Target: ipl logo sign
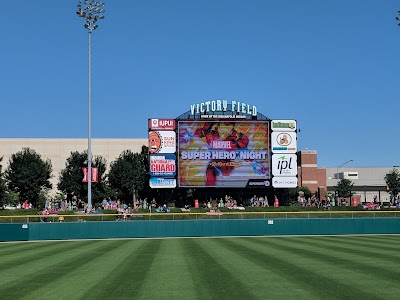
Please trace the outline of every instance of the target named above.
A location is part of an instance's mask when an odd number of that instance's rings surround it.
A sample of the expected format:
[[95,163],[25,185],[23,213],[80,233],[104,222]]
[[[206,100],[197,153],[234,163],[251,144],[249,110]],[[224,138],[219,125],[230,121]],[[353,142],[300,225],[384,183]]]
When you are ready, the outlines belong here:
[[273,154],[272,157],[272,174],[275,176],[296,176],[297,174],[297,155],[295,154]]

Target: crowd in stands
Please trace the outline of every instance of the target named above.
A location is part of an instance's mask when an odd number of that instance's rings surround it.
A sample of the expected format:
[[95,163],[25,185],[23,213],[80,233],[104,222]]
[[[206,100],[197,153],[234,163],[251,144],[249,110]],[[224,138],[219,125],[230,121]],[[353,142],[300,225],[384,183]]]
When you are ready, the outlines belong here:
[[125,204],[122,206],[117,208],[117,215],[116,220],[118,221],[122,221],[129,220],[134,212],[133,209]]
[[307,198],[303,196],[299,195],[297,198],[297,204],[298,206],[307,207],[313,207],[322,208],[328,210],[335,206],[349,206],[349,204],[344,197],[337,197],[333,195],[319,198],[318,196],[314,195],[310,196],[312,197]]
[[[77,199],[75,195],[71,200],[65,199],[60,200],[56,201],[51,199],[46,201],[43,209],[47,210],[50,213],[56,213],[66,211],[72,211],[83,210],[87,209],[87,204],[83,201],[79,199]],[[24,201],[23,208],[24,208],[28,207],[27,206]]]
[[365,209],[372,210],[376,209],[380,209],[381,207],[381,203],[377,196],[375,195],[373,199],[373,202],[369,202],[364,204],[363,207]]
[[208,201],[203,201],[200,207],[206,209],[211,209],[216,210],[214,209],[225,207],[231,209],[238,209],[245,208],[241,205],[238,205],[237,201],[232,198],[231,196],[225,195],[225,198],[215,199],[210,198]]
[[[102,200],[99,210],[110,210],[117,211],[117,220],[125,220],[129,219],[135,210],[143,209],[161,213],[170,212],[170,208],[165,204],[159,204],[154,197],[150,202],[147,198],[142,199],[138,198],[135,202],[133,207],[129,206],[118,199],[112,199],[109,197]],[[39,212],[41,221],[45,222],[49,220],[49,215],[59,213],[65,211],[72,211],[85,213],[89,213],[87,205],[84,201],[82,201],[72,194],[71,197],[57,201],[50,200],[46,201],[43,209]],[[332,195],[320,198],[315,195],[307,198],[300,194],[297,198],[297,205],[303,207],[315,207],[327,210],[334,206],[346,206],[350,205],[345,198]],[[219,208],[226,208],[234,210],[246,210],[242,204],[238,205],[237,201],[227,194],[224,198],[216,199],[211,198],[207,201],[203,201],[199,206],[204,209],[214,212],[219,212]],[[267,196],[259,196],[255,195],[248,200],[247,205],[254,207],[269,207]],[[363,208],[368,210],[381,209],[382,202],[375,195],[372,202],[362,203]],[[25,201],[16,208],[25,209],[32,209],[32,205],[29,201]],[[391,203],[400,209],[400,194]],[[190,210],[190,205],[185,205],[184,211]]]
[[114,198],[112,201],[111,197],[106,198],[108,199],[103,199],[102,202],[102,209],[105,210],[119,210],[121,207],[121,201],[119,199],[115,200]]
[[310,196],[312,197],[306,198],[305,196],[299,195],[297,198],[297,204],[298,206],[307,207],[315,207],[320,208],[329,209],[333,206],[335,206],[335,200],[333,197],[332,199],[328,196],[327,198],[323,198],[321,199],[315,195]]
[[251,198],[250,199],[250,205],[253,207],[269,207],[268,199],[266,195],[264,198],[263,196],[259,196],[255,195]]
[[[310,207],[315,207],[320,208],[329,209],[334,206],[347,206],[352,205],[343,197],[337,197],[333,195],[331,196],[324,197],[320,199],[315,195],[314,195],[307,199],[303,196],[298,196],[297,201],[297,206]],[[369,210],[377,209],[381,209],[382,204],[379,198],[375,195],[372,202],[366,202],[362,204],[362,208]],[[400,195],[395,198],[394,203],[395,207],[400,209]]]
[[156,212],[169,212],[170,210],[165,203],[163,206],[159,206],[156,210]]

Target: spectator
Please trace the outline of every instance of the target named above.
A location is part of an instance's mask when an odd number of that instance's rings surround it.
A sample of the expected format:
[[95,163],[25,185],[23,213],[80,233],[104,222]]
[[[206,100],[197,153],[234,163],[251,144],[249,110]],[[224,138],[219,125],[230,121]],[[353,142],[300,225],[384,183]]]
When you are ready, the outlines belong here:
[[153,198],[151,202],[151,207],[154,208],[158,205],[157,204],[155,198]]
[[48,222],[48,219],[49,213],[47,209],[48,208],[44,208],[41,213],[41,222]]
[[29,209],[29,204],[27,200],[25,200],[23,204],[23,209]]
[[162,210],[164,212],[169,212],[170,211],[168,207],[167,208],[166,204],[164,204]]
[[268,199],[266,195],[264,198],[264,207],[269,207]]

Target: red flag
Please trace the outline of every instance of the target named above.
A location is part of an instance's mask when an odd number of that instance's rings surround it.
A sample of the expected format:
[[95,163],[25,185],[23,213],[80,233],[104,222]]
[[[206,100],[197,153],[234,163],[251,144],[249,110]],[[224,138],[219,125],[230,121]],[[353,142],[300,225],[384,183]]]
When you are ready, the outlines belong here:
[[[92,166],[91,171],[91,182],[98,182],[98,168],[93,168]],[[86,167],[82,167],[83,175],[84,176],[82,182],[88,182],[88,168]]]

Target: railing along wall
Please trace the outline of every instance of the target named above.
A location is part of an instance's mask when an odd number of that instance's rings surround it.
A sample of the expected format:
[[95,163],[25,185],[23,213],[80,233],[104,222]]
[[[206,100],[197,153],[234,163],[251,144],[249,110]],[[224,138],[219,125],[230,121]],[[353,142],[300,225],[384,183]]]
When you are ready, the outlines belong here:
[[125,222],[143,220],[163,220],[167,221],[170,220],[174,221],[181,220],[222,220],[255,219],[311,219],[322,218],[326,219],[349,218],[399,218],[400,211],[313,211],[311,212],[208,212],[196,213],[192,212],[172,213],[141,213],[119,214],[51,214],[47,216],[37,215],[20,215],[0,216],[0,223],[20,223],[43,222],[80,222],[103,221],[118,221]]

